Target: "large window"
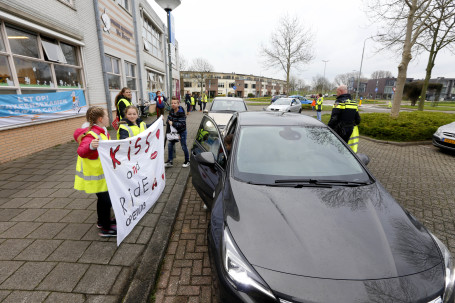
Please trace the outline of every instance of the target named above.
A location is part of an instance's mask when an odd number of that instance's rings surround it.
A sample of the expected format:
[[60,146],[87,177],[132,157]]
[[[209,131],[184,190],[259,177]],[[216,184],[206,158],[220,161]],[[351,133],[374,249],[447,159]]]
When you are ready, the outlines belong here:
[[120,4],[123,8],[129,12],[131,11],[131,9],[130,0],[120,0]]
[[[79,58],[79,48],[49,37],[19,27],[15,25],[0,23],[0,86],[1,94],[8,92],[27,94],[45,92],[54,92],[63,89],[83,88],[82,77],[83,71]],[[2,39],[1,33],[4,29],[6,33],[6,39]]]
[[127,85],[126,86],[132,90],[136,90],[136,78],[135,65],[131,63],[127,62],[125,62],[125,69],[126,81]]
[[148,70],[147,89],[150,91],[155,92],[158,90],[163,91],[164,89],[164,74],[159,74],[155,72]]
[[105,67],[107,75],[109,87],[109,89],[121,89],[121,85],[120,64],[120,59],[105,55]]
[[161,33],[155,25],[148,19],[144,15],[143,22],[143,29],[142,33],[144,45],[145,50],[157,58],[162,59],[162,37]]

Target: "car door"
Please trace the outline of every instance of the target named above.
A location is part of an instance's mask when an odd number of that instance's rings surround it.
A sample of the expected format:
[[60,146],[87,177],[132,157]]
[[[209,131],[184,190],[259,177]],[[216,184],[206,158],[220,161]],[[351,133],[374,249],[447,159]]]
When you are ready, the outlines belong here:
[[299,107],[300,103],[297,99],[293,99],[291,102],[291,112],[297,112],[299,111]]
[[[210,209],[215,195],[215,190],[219,184],[223,176],[227,158],[220,131],[213,119],[205,115],[202,120],[198,130],[197,135],[192,148],[190,158],[190,165],[192,177],[192,183],[196,190],[203,200]],[[215,160],[215,165],[207,165],[199,162],[197,155],[205,152],[211,152]]]

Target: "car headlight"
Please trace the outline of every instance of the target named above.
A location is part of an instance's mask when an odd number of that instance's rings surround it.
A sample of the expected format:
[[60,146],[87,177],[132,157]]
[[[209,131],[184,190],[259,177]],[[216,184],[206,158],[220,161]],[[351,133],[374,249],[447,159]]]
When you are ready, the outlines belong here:
[[450,252],[447,248],[437,237],[430,233],[433,238],[437,244],[442,254],[444,259],[445,269],[445,287],[443,299],[443,302],[450,302],[448,301],[451,297],[454,289],[455,279],[454,266],[453,262],[453,258]]
[[438,137],[441,137],[443,135],[442,132],[441,128],[439,127],[435,133],[434,135]]
[[275,300],[276,298],[271,291],[265,282],[248,263],[238,249],[233,241],[229,231],[227,227],[225,227],[223,237],[223,246],[222,251],[223,265],[231,283],[236,289],[247,293],[256,290]]

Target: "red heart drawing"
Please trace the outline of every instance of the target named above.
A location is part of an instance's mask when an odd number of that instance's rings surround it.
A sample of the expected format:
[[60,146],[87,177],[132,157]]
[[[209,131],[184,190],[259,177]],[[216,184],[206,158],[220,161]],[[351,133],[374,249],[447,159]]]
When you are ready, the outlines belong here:
[[157,156],[157,151],[153,152],[151,155],[151,159],[155,159]]
[[159,140],[160,130],[160,129],[158,129],[156,133],[157,140],[158,138]]
[[162,179],[164,180],[165,176],[164,177],[164,172],[162,175]]

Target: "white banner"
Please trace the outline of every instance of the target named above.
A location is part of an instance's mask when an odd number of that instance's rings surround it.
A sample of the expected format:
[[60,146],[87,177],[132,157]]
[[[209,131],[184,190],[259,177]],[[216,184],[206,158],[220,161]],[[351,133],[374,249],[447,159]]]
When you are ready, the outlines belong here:
[[117,223],[117,245],[120,245],[123,240],[157,200],[163,191],[165,186],[164,153],[164,142],[163,121],[161,117],[145,131],[134,137],[122,140],[116,140],[100,141],[98,151],[107,183],[109,193]]

